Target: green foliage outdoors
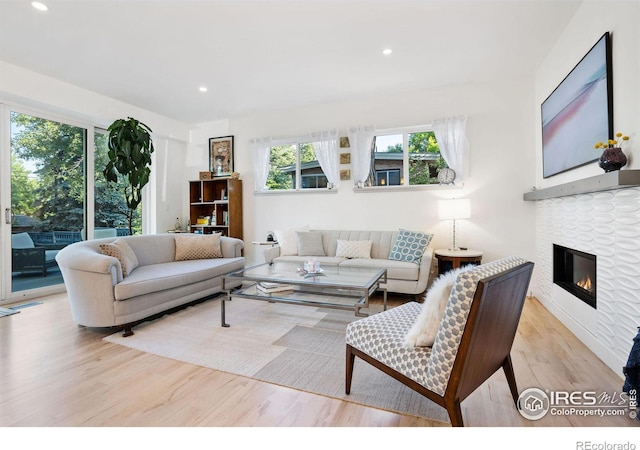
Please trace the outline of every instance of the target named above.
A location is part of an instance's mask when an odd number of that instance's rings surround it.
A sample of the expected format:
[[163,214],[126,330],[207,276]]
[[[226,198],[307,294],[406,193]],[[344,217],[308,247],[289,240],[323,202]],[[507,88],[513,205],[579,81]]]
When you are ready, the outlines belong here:
[[[11,147],[11,206],[13,215],[23,215],[33,218],[35,222],[35,231],[80,231],[84,228],[85,176],[85,144],[86,134],[85,129],[19,113],[11,113],[12,130]],[[127,224],[129,211],[123,195],[124,183],[107,183],[102,175],[101,170],[106,166],[108,158],[106,134],[95,133],[95,226],[119,228]],[[133,232],[141,232],[141,208],[138,206],[133,217]],[[33,172],[26,165],[36,168]]]
[[[275,146],[271,148],[270,157],[270,169],[266,185],[271,190],[280,190],[295,189],[295,175],[297,145],[293,144],[281,146]],[[300,163],[303,164],[317,160],[312,143],[300,143]]]
[[15,214],[33,217],[36,213],[38,209],[35,200],[35,192],[38,188],[38,181],[29,177],[30,171],[24,165],[23,161],[18,159],[15,155],[11,154],[11,209]]
[[[431,131],[429,132],[422,132],[410,134],[408,142],[409,162],[409,185],[418,185],[438,183],[437,174],[440,168],[447,167],[446,163],[440,154],[440,149],[435,137],[435,133]],[[420,159],[420,154],[439,154],[437,160],[433,161],[428,161]],[[436,176],[431,176],[434,172]]]
[[[421,185],[438,183],[437,176],[439,169],[448,166],[440,154],[440,149],[433,131],[427,132],[418,132],[409,134],[408,145],[409,167],[409,185]],[[388,146],[384,153],[403,153],[403,147],[400,142],[392,146]],[[373,184],[375,179],[375,173],[374,168],[371,168],[370,183]],[[437,154],[439,158],[435,159],[426,158],[427,154]]]
[[12,200],[12,211],[14,215],[27,215],[35,218],[41,231],[65,230],[80,231],[84,225],[84,153],[86,134],[85,129],[23,114],[11,113],[12,127],[12,155],[21,160],[30,162],[35,165],[34,178],[24,184],[24,176],[17,161],[11,166],[17,168],[17,172],[12,174],[12,194],[15,189],[17,197]]

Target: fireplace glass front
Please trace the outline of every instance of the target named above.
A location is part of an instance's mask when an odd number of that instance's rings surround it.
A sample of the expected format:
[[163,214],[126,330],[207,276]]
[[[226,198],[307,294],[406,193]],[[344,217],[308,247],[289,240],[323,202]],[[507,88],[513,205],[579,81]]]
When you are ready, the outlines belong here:
[[595,309],[596,307],[596,256],[591,254],[554,244],[553,247],[553,282],[569,292]]

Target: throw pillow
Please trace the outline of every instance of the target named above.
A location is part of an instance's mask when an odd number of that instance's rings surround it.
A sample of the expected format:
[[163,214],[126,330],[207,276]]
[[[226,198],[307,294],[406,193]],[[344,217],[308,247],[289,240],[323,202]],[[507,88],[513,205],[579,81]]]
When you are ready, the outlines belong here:
[[444,311],[453,287],[457,278],[458,274],[472,269],[476,266],[469,265],[461,268],[450,271],[442,275],[434,281],[427,293],[421,311],[413,325],[405,337],[404,343],[406,347],[415,347],[432,346],[434,341],[444,314]]
[[357,241],[343,240],[337,240],[337,245],[336,256],[351,259],[371,259],[371,251],[372,241],[368,240]]
[[219,258],[223,258],[220,242],[220,233],[208,234],[194,234],[189,233],[185,234],[175,234],[175,247],[176,245],[175,257],[175,261],[204,259]]
[[139,264],[137,257],[127,242],[123,239],[119,238],[108,244],[100,244],[99,246],[103,254],[117,258],[121,265],[123,276],[123,278],[128,277],[131,273]]
[[423,254],[433,235],[431,234],[420,232],[416,232],[400,229],[396,239],[388,257],[389,260],[405,261],[420,264]]
[[297,252],[299,256],[325,256],[323,245],[322,233],[318,232],[297,232]]
[[302,227],[286,230],[279,229],[274,231],[275,236],[277,241],[280,248],[280,256],[286,256],[297,255],[297,237],[296,232],[309,232],[309,226],[307,225]]

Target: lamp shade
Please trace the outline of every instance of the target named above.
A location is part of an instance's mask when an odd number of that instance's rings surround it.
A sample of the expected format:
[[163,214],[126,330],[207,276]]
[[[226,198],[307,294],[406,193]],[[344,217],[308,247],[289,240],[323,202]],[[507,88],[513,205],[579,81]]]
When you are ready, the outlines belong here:
[[454,220],[470,218],[470,199],[446,199],[444,200],[439,200],[439,216],[441,220],[453,219]]

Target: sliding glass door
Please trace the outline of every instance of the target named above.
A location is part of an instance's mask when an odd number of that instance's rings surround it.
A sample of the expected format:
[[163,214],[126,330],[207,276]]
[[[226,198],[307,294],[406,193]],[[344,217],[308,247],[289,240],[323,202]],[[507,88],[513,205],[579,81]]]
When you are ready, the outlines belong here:
[[[63,280],[55,259],[56,254],[67,245],[81,240],[130,235],[128,223],[128,211],[124,197],[125,181],[121,176],[118,183],[107,183],[102,172],[108,160],[107,131],[90,125],[44,114],[0,105],[1,116],[0,175],[0,198],[3,214],[0,230],[2,235],[2,251],[0,281],[0,305],[20,299],[64,291]],[[142,204],[134,214],[132,227],[134,235],[142,232]]]
[[[125,177],[119,177],[118,183],[107,182],[102,172],[108,163],[108,147],[107,143],[108,135],[107,130],[96,129],[94,135],[94,191],[94,211],[93,215],[94,237],[97,238],[129,235],[128,217],[129,211],[126,204],[124,193],[127,186]],[[141,203],[133,215],[132,228],[134,234],[140,234],[142,230],[142,221],[141,217],[142,205]]]
[[86,184],[85,175],[85,156],[87,152],[88,128],[17,111],[10,111],[10,209],[5,212],[5,221],[10,222],[11,248],[11,293],[62,284],[62,278],[55,260],[56,253],[66,245],[79,241],[86,222],[85,217]]

